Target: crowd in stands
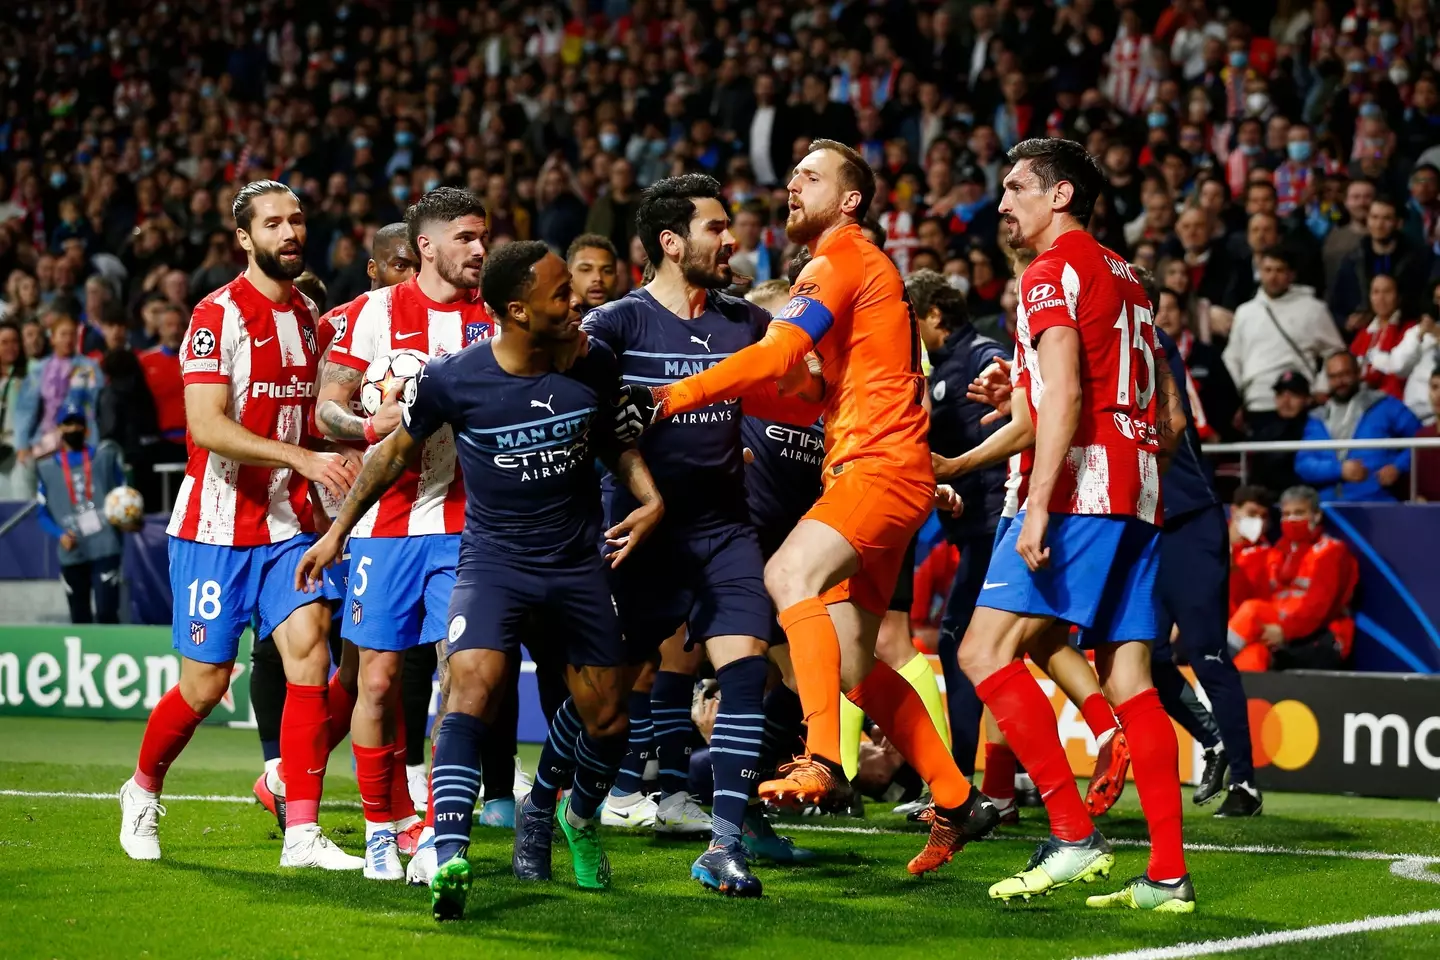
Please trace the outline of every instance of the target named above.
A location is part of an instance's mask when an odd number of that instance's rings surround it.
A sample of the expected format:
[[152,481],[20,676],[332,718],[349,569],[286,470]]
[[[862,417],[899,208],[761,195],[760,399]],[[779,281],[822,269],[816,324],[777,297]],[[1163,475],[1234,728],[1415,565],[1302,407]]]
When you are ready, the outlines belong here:
[[[1093,0],[707,0],[574,0],[570,3],[348,0],[162,0],[144,3],[11,0],[0,25],[0,496],[27,496],[26,465],[55,449],[58,410],[79,402],[93,436],[118,441],[132,465],[182,460],[183,406],[175,353],[192,305],[242,266],[229,211],[236,185],[265,176],[291,184],[308,207],[307,259],[335,306],[367,289],[366,257],[374,232],[434,185],[463,185],[485,198],[493,243],[539,238],[561,252],[583,231],[607,235],[627,259],[624,281],[639,284],[645,263],[632,218],[640,190],[659,177],[698,169],[723,180],[739,248],[732,263],[758,283],[782,276],[795,252],[783,236],[788,169],[815,136],[856,144],[880,176],[874,212],[901,271],[935,268],[963,293],[979,330],[1001,336],[1015,317],[1011,261],[996,235],[1006,149],[1030,135],[1081,139],[1110,177],[1090,230],[1106,244],[1153,271],[1164,287],[1156,314],[1186,352],[1208,439],[1408,436],[1435,422],[1436,317],[1440,312],[1440,59],[1435,11],[1427,0],[1262,1],[1223,7],[1198,0],[1098,3]],[[1297,478],[1318,487],[1324,500],[1408,497],[1409,454],[1373,451],[1345,459],[1332,452],[1256,460],[1254,479],[1278,492]],[[1423,497],[1440,496],[1440,467],[1417,477]]]

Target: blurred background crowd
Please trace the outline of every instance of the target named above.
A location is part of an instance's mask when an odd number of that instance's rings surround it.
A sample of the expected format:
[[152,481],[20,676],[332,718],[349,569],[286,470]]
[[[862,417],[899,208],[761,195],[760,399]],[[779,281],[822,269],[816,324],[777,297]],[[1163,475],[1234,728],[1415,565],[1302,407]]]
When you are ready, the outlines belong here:
[[[1257,0],[1232,7],[1193,0],[1099,3],[1094,0],[671,0],[575,0],[571,3],[347,0],[8,0],[0,25],[0,498],[26,496],[27,464],[55,449],[59,411],[72,401],[85,407],[92,438],[116,439],[133,465],[183,459],[183,403],[176,352],[193,304],[243,267],[229,211],[236,185],[265,176],[291,184],[308,206],[308,261],[336,306],[366,290],[370,239],[425,190],[462,184],[486,199],[493,243],[539,238],[561,252],[582,232],[608,236],[622,256],[622,285],[639,284],[645,263],[632,220],[640,189],[661,176],[704,170],[725,184],[738,245],[732,266],[758,283],[783,276],[794,251],[783,236],[788,169],[816,136],[857,145],[881,178],[873,215],[900,270],[936,269],[964,294],[975,326],[1000,339],[1014,318],[1013,262],[996,235],[1005,150],[1027,136],[1066,136],[1085,142],[1111,179],[1090,228],[1104,243],[1153,271],[1164,288],[1155,312],[1186,353],[1207,438],[1364,437],[1434,432],[1440,225],[1440,59],[1434,10],[1426,0]],[[1338,477],[1299,475],[1342,500],[1409,496],[1410,455],[1374,450],[1338,463]],[[1249,477],[1278,491],[1297,479],[1294,454],[1257,459]],[[1440,467],[1418,473],[1420,496],[1440,499]]]

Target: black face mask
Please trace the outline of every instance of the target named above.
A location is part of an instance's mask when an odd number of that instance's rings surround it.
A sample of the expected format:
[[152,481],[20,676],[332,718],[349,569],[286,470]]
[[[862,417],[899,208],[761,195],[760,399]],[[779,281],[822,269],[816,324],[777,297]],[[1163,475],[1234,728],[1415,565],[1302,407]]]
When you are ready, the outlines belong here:
[[66,431],[61,434],[61,437],[66,446],[75,451],[79,451],[83,449],[86,443],[86,432],[83,430]]

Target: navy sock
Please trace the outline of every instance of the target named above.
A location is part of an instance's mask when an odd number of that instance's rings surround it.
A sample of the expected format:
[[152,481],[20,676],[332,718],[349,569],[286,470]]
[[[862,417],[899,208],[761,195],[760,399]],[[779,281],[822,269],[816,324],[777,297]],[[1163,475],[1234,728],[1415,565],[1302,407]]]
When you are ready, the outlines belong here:
[[645,767],[653,754],[653,728],[651,718],[651,693],[647,691],[632,691],[628,700],[629,720],[628,749],[615,780],[613,790],[618,797],[639,792],[642,788]]
[[690,713],[696,679],[691,675],[660,670],[656,676],[651,695],[651,706],[654,748],[659,762],[659,781],[662,797],[687,790],[693,724]]
[[541,810],[555,810],[558,790],[571,783],[576,769],[575,745],[583,729],[583,725],[573,698],[566,698],[552,720],[546,742],[542,750],[530,798],[532,805]]
[[441,725],[442,736],[437,741],[432,770],[432,785],[435,808],[436,851],[438,863],[442,864],[466,851],[470,842],[473,815],[480,787],[480,745],[486,730],[486,724],[479,718],[457,712],[446,713]]
[[592,737],[588,732],[582,732],[576,744],[577,763],[569,807],[578,818],[592,819],[615,782],[616,775],[628,747],[628,734],[622,734],[601,738]]
[[1172,661],[1154,661],[1151,668],[1152,679],[1166,712],[1206,749],[1212,749],[1220,743],[1218,731],[1208,713],[1195,697],[1188,681]]
[[757,783],[758,760],[765,728],[764,705],[764,688],[767,675],[767,662],[763,656],[748,656],[732,662],[716,671],[720,692],[720,703],[712,735],[710,751],[715,787],[712,808],[713,831],[712,843],[724,845],[738,840],[746,808]]
[[760,779],[773,779],[779,764],[786,762],[793,756],[804,751],[802,730],[804,721],[803,709],[797,694],[781,683],[764,696],[763,709],[765,720],[759,764]]

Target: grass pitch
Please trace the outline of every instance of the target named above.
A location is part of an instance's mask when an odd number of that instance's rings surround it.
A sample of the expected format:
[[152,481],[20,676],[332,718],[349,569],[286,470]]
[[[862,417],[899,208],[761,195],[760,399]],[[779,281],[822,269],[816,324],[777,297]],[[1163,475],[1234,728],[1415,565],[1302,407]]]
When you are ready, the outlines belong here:
[[[471,858],[478,874],[465,921],[439,926],[429,918],[427,891],[345,875],[278,870],[280,840],[273,821],[258,805],[225,798],[246,797],[260,765],[254,732],[203,727],[167,779],[168,815],[159,823],[165,858],[157,863],[129,862],[118,846],[118,805],[111,797],[131,771],[142,728],[138,722],[8,719],[0,727],[0,958],[281,958],[459,957],[776,958],[1065,958],[1123,954],[1136,960],[1238,951],[1245,958],[1440,958],[1440,804],[1271,794],[1260,820],[1227,823],[1186,805],[1189,864],[1200,900],[1196,914],[1178,917],[1088,910],[1083,899],[1144,870],[1144,832],[1132,786],[1101,827],[1118,845],[1116,870],[1109,883],[1073,886],[1027,904],[1002,905],[986,898],[988,884],[1022,867],[1044,828],[1039,810],[995,840],[972,846],[934,877],[911,878],[904,865],[923,843],[922,833],[875,805],[869,819],[796,823],[781,828],[822,855],[818,862],[794,867],[757,866],[767,892],[760,901],[730,901],[705,891],[688,876],[701,845],[604,831],[615,873],[615,888],[599,894],[574,889],[563,841],[557,839],[555,882],[523,885],[509,875],[510,833],[477,828]],[[361,852],[364,831],[344,747],[333,757],[322,821],[330,835],[353,853]],[[1333,936],[1323,925],[1354,923]]]

